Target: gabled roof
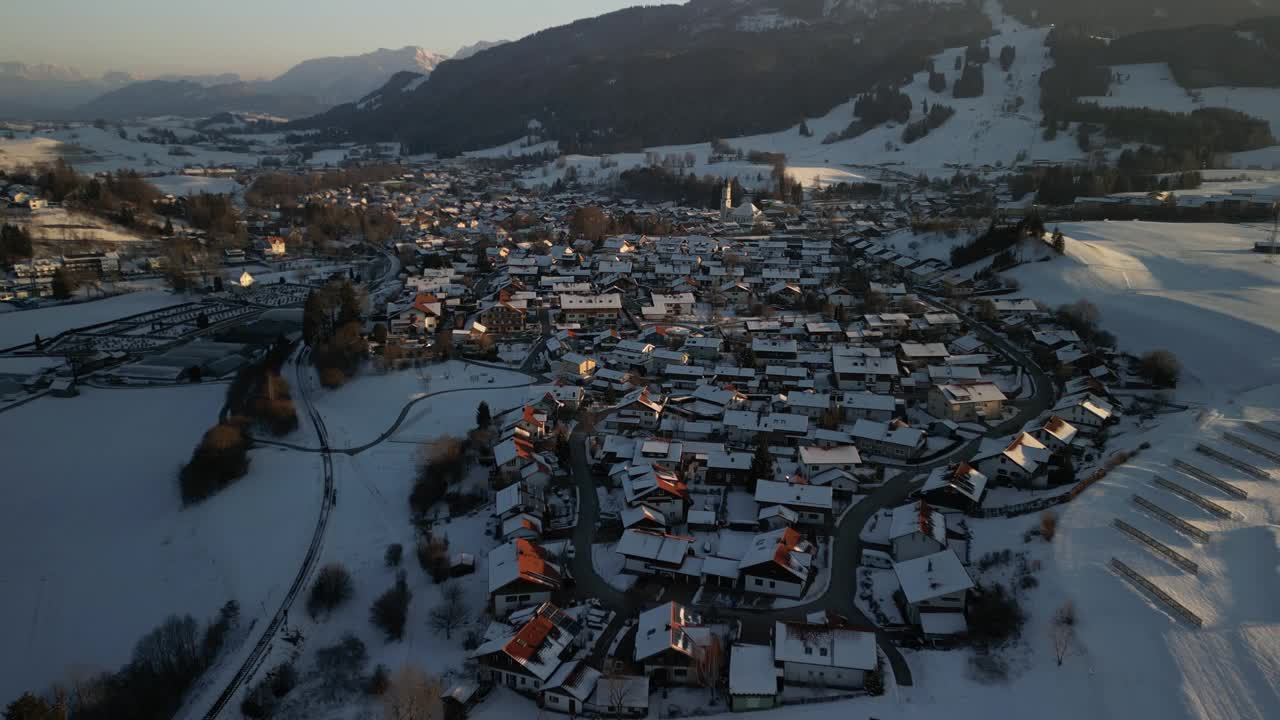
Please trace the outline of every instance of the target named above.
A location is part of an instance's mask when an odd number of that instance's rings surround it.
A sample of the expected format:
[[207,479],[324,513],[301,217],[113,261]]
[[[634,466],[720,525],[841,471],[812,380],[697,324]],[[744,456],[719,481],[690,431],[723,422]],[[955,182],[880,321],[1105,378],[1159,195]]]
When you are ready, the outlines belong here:
[[495,592],[518,580],[542,586],[550,590],[558,589],[562,583],[562,570],[559,565],[552,561],[548,554],[541,546],[524,539],[518,539],[493,549],[488,555],[489,569],[489,592]]
[[697,643],[689,631],[695,627],[699,630],[698,634],[705,635],[706,631],[702,626],[701,618],[686,607],[676,602],[669,602],[640,613],[637,623],[634,660],[640,662],[667,650],[673,650],[692,659],[695,655]]
[[805,540],[795,528],[786,527],[756,535],[739,563],[739,571],[744,573],[755,567],[768,563],[774,564],[795,577],[801,583],[809,577],[814,551],[812,544]]
[[795,622],[774,622],[774,660],[781,663],[792,662],[848,669],[873,670],[877,663],[876,635],[870,630]]
[[937,553],[900,563],[894,563],[893,567],[908,603],[913,605],[945,595],[970,589],[975,585],[954,550],[945,549]]

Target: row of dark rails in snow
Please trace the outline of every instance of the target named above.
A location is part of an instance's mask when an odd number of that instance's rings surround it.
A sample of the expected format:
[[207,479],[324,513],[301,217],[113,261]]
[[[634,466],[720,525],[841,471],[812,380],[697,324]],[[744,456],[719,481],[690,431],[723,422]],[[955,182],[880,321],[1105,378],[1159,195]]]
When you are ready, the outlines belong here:
[[1245,450],[1266,458],[1276,463],[1280,463],[1280,453],[1258,445],[1239,435],[1227,432],[1225,432],[1222,437],[1228,442]]
[[1157,475],[1153,482],[1158,486],[1170,491],[1199,506],[1212,514],[1222,518],[1232,518],[1231,511],[1199,494]]
[[1179,531],[1202,543],[1209,543],[1209,534],[1139,495],[1135,494],[1132,498],[1132,502]]
[[1248,493],[1240,488],[1223,481],[1211,473],[1176,458],[1171,465],[1177,469],[1190,476],[1216,488],[1227,494],[1239,499],[1248,499]]
[[1256,422],[1246,422],[1245,426],[1249,429],[1257,433],[1268,437],[1274,440],[1280,440],[1280,432]]
[[1149,580],[1118,559],[1113,557],[1110,563],[1112,568],[1123,578],[1141,590],[1146,592],[1164,604],[1178,617],[1194,627],[1199,628],[1203,627],[1203,620],[1197,615]]
[[1256,479],[1265,481],[1273,479],[1269,473],[1251,464],[1220,451],[1207,445],[1201,443],[1196,445],[1196,451],[1213,459],[1223,464],[1234,468]]
[[1130,537],[1146,545],[1158,554],[1184,570],[1194,575],[1198,574],[1198,564],[1182,555],[1168,546],[1141,530],[1127,523],[1117,517],[1113,522],[1113,526]]

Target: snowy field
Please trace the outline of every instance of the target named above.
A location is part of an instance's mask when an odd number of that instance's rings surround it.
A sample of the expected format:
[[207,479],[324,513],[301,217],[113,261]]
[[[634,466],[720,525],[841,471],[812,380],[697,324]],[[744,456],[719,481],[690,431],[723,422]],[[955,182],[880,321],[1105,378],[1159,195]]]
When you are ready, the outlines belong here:
[[[91,173],[129,169],[141,172],[176,171],[191,165],[212,165],[257,166],[259,154],[222,151],[195,145],[171,146],[140,142],[136,138],[138,132],[148,132],[147,126],[126,126],[126,138],[121,138],[114,127],[100,129],[90,126],[36,133],[15,133],[14,140],[0,139],[0,169],[8,169],[17,165],[52,162],[63,157],[81,173]],[[181,147],[189,154],[170,155],[172,147]]]
[[526,401],[526,392],[500,387],[533,384],[532,380],[525,375],[452,361],[447,363],[381,374],[368,370],[337,390],[318,390],[313,396],[316,407],[322,412],[335,447],[357,446],[374,441],[392,426],[407,403],[420,398],[442,392],[448,393],[418,403],[409,411],[393,440],[411,442],[444,433],[460,436],[475,427],[475,409],[481,401],[488,401],[494,414]]
[[1208,391],[1228,396],[1253,388],[1280,382],[1280,265],[1264,262],[1264,257],[1251,251],[1255,241],[1267,239],[1267,230],[1256,226],[1212,224],[1173,224],[1138,222],[1092,222],[1064,224],[1067,256],[1047,262],[1026,264],[1008,273],[1020,280],[1024,294],[1053,306],[1087,299],[1099,308],[1102,327],[1117,335],[1121,349],[1137,353],[1160,348],[1172,350],[1182,361],[1188,386],[1181,393],[1203,401]]
[[88,213],[73,211],[62,208],[42,208],[25,215],[19,215],[12,218],[18,224],[27,227],[36,241],[59,242],[65,240],[80,240],[107,243],[133,243],[159,240],[155,238],[146,238],[126,228]]
[[[7,651],[0,653],[0,707],[22,692],[67,680],[74,672],[114,670],[128,660],[135,641],[170,615],[189,613],[203,621],[230,599],[239,600],[246,625],[265,614],[286,592],[310,537],[303,525],[314,520],[318,505],[319,457],[266,449],[252,451],[250,473],[227,491],[194,508],[182,510],[175,474],[203,433],[216,419],[227,388],[219,385],[137,390],[83,389],[80,398],[46,398],[0,415],[0,432],[8,449],[27,448],[27,453],[8,452],[0,517],[0,633]],[[70,439],[76,447],[70,453],[59,448]]]
[[237,181],[231,178],[221,178],[183,175],[169,175],[165,176],[147,178],[147,182],[155,186],[161,193],[179,196],[186,196],[202,194],[233,194],[238,192],[243,188]]
[[126,294],[87,302],[59,305],[51,307],[0,313],[0,348],[7,348],[32,342],[36,333],[47,339],[71,329],[97,324],[158,309],[180,304],[187,301],[185,297],[166,290],[152,290]]
[[1216,87],[1186,89],[1179,85],[1167,63],[1140,64],[1111,66],[1113,77],[1119,76],[1121,81],[1112,83],[1109,95],[1104,97],[1080,97],[1081,102],[1095,102],[1104,107],[1143,107],[1174,112],[1190,112],[1197,109],[1212,107],[1230,108],[1265,120],[1272,125],[1273,133],[1280,135],[1280,88]]

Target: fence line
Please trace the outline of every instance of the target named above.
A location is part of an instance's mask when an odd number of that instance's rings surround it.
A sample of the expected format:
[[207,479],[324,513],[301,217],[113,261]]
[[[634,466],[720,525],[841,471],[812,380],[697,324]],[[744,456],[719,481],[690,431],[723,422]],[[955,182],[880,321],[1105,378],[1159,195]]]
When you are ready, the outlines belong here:
[[1148,534],[1118,518],[1113,520],[1113,526],[1136,540],[1145,544],[1153,550],[1178,566],[1192,574],[1198,574],[1198,564],[1184,556]]
[[1274,430],[1256,422],[1246,422],[1245,426],[1249,429],[1257,433],[1268,437],[1274,440],[1280,440],[1280,431]]
[[1182,519],[1140,496],[1135,494],[1131,497],[1133,502],[1140,507],[1150,512],[1176,529],[1201,542],[1209,543],[1209,534]]
[[1246,450],[1268,459],[1274,462],[1280,463],[1280,453],[1271,450],[1256,444],[1238,435],[1229,432],[1223,434],[1224,439],[1233,444]]
[[1245,461],[1236,458],[1207,445],[1201,443],[1196,446],[1196,451],[1226,465],[1234,468],[1258,480],[1272,480],[1270,474]]
[[1191,476],[1224,492],[1240,499],[1248,499],[1248,493],[1242,489],[1223,481],[1211,473],[1189,464],[1179,459],[1175,459],[1172,464],[1176,468]]
[[1186,499],[1213,514],[1223,518],[1232,518],[1231,511],[1184,487],[1176,483],[1171,482],[1160,476],[1156,476],[1153,481],[1158,485]]
[[1112,568],[1118,572],[1120,576],[1138,588],[1147,592],[1170,608],[1175,614],[1190,624],[1198,628],[1204,627],[1202,619],[1163,590],[1118,559],[1113,557],[1111,561]]

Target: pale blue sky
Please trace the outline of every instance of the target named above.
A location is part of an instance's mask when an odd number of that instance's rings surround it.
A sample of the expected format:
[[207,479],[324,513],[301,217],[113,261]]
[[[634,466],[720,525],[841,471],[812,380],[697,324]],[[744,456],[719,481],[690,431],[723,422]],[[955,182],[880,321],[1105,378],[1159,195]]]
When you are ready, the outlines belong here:
[[43,0],[7,3],[0,26],[0,60],[71,65],[92,76],[113,69],[150,74],[173,72],[237,72],[247,76],[276,75],[298,61],[319,56],[361,54],[381,47],[396,48],[414,44],[447,54],[480,40],[515,39],[546,28],[641,3],[647,0]]

